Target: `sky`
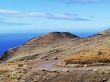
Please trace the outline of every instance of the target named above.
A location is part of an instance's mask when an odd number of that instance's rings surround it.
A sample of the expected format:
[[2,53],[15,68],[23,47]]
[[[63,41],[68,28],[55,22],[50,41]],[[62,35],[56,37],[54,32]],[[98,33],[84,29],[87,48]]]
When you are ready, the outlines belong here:
[[27,33],[42,32],[59,31],[63,31],[88,33],[87,32],[93,33],[101,31],[109,28],[110,26],[110,0],[1,0],[0,3],[0,33]]

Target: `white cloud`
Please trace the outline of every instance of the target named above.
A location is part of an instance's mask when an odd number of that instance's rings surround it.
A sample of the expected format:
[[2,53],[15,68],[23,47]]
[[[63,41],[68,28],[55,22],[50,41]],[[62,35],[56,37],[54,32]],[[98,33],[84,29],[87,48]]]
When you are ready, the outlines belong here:
[[48,14],[44,13],[36,12],[38,13],[34,12],[29,12],[28,15],[31,16],[35,16],[42,17],[47,15]]
[[36,16],[37,17],[46,16],[46,13],[38,12],[25,12],[13,10],[10,10],[0,9],[0,14],[7,15],[22,16]]
[[0,9],[0,14],[20,14],[22,12],[13,10],[8,10]]
[[67,20],[80,21],[87,21],[88,19],[81,17],[78,16],[73,14],[64,13],[62,14],[53,14],[48,17],[48,18],[55,19]]
[[57,13],[59,14],[54,13],[50,13],[38,12],[25,12],[13,10],[10,10],[0,9],[0,14],[5,15],[11,16],[9,15],[14,16],[20,16],[18,17],[22,16],[26,16],[37,17],[41,17],[51,19],[55,19],[59,20],[57,19],[62,20],[67,20],[80,21],[84,21],[88,20],[88,19],[81,17],[80,16],[68,13]]

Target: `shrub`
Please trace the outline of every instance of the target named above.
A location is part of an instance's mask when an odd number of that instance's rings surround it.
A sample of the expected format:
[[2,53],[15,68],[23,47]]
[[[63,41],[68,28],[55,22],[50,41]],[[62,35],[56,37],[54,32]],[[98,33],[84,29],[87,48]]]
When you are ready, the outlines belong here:
[[18,67],[23,67],[23,64],[18,64]]

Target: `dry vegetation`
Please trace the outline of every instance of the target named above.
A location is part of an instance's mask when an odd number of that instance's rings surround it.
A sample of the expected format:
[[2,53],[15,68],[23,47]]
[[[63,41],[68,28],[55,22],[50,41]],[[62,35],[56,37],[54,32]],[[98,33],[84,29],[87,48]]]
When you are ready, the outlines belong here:
[[[4,62],[0,64],[0,82],[110,82],[109,80],[110,78],[110,36],[101,36],[97,35],[85,38],[76,38],[74,35],[72,39],[70,36],[70,35],[65,37],[65,33],[64,35],[57,33],[51,33],[44,36],[42,36],[39,38],[35,38],[24,44],[14,49],[10,49],[6,52],[5,52],[3,57],[1,57],[1,61],[2,60],[5,58],[6,58]],[[50,61],[52,59],[59,61],[59,62],[54,64],[52,68],[53,69],[49,69],[44,66],[44,67],[40,69],[39,64],[40,61],[42,65],[42,62],[46,61]],[[49,63],[43,63],[45,65]],[[54,65],[58,65],[60,67],[58,67]],[[64,61],[64,62],[62,61],[63,59]],[[68,37],[69,37],[71,38],[67,38]],[[60,69],[63,68],[65,69]]]
[[73,55],[75,56],[71,56],[64,59],[66,60],[63,60],[67,63],[65,64],[85,64],[98,63],[110,63],[110,56],[102,55]]

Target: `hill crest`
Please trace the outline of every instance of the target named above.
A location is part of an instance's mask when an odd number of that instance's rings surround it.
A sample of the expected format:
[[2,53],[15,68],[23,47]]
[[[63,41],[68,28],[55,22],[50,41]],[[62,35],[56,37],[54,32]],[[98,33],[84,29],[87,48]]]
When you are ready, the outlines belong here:
[[31,40],[26,43],[26,44],[31,45],[39,44],[52,43],[58,41],[65,40],[66,39],[70,39],[79,38],[79,37],[75,35],[68,32],[49,32],[49,33],[39,37],[35,37],[31,39]]

